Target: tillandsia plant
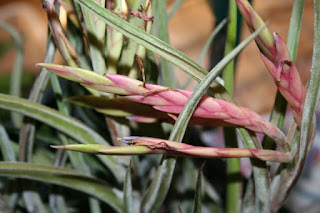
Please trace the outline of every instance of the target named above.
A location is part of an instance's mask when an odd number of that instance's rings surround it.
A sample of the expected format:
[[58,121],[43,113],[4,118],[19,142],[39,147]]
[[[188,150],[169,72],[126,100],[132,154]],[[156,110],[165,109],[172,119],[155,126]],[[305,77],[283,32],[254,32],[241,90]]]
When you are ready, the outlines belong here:
[[[49,29],[47,54],[43,63],[36,64],[42,68],[27,100],[15,96],[0,94],[0,108],[23,114],[24,118],[0,124],[0,144],[3,162],[0,162],[0,175],[8,177],[2,186],[4,207],[6,211],[22,208],[30,212],[69,212],[71,208],[94,212],[108,211],[123,212],[213,212],[275,212],[279,210],[299,177],[315,135],[315,110],[318,106],[320,86],[320,31],[320,0],[314,0],[314,49],[310,79],[307,87],[302,83],[298,70],[294,64],[299,36],[303,1],[295,0],[290,24],[288,46],[276,32],[272,35],[264,22],[246,0],[230,0],[225,53],[225,57],[209,72],[184,54],[169,45],[168,20],[179,7],[182,1],[176,0],[172,10],[167,13],[166,1],[134,0],[43,0],[42,5],[48,16]],[[237,55],[254,39],[263,60],[279,91],[270,122],[252,110],[238,105],[233,98],[234,61]],[[213,127],[225,127],[225,148],[205,146],[199,135],[202,129],[198,126]],[[199,82],[194,90],[187,90],[176,83],[172,66],[176,66]],[[252,34],[235,47],[235,35],[237,27],[237,7],[241,13]],[[289,133],[285,134],[281,128],[287,102],[293,113],[294,119]],[[252,169],[246,180],[242,178],[239,158],[250,158]],[[204,48],[200,58],[206,53],[211,41],[228,21],[224,20],[215,30]],[[52,64],[56,48],[64,60],[64,65]],[[211,162],[225,165],[226,170],[212,172]],[[56,108],[41,104],[47,96],[56,103]],[[61,9],[67,12],[67,20],[62,20],[59,16]],[[221,73],[223,77],[224,86],[217,81]],[[258,139],[257,133],[265,135],[263,139]],[[207,163],[199,163],[199,159],[207,159]],[[53,93],[46,92],[49,87]],[[59,80],[58,76],[68,80]]]

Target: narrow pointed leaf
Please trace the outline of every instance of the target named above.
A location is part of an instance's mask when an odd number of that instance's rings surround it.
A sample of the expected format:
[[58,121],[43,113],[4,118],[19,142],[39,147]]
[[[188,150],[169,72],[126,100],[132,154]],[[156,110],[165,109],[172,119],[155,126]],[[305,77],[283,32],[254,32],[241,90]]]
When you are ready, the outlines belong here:
[[[19,160],[29,161],[32,157],[32,148],[34,144],[35,126],[33,119],[24,119],[22,125],[20,129],[19,138]],[[47,86],[50,74],[46,69],[42,67],[39,74],[35,80],[31,89],[28,100],[37,103],[41,102],[45,89]],[[56,50],[54,42],[51,35],[48,39],[47,50],[46,55],[44,61],[47,63],[51,63],[53,62]]]
[[[1,21],[0,22],[0,28],[2,28],[10,34],[14,42],[17,49],[17,54],[14,63],[10,78],[10,94],[14,96],[20,97],[21,95],[21,83],[23,68],[23,62],[24,54],[23,45],[23,41],[20,35],[14,27],[5,22]],[[14,113],[11,113],[11,117],[16,128],[17,127],[21,126],[22,120],[22,116]]]
[[287,40],[287,45],[290,56],[290,58],[294,63],[295,61],[298,49],[298,45],[299,41],[300,33],[302,18],[303,11],[304,5],[305,0],[295,0],[293,3],[292,11],[290,21]]
[[168,13],[168,20],[169,20],[174,16],[181,6],[184,0],[175,0],[173,5]]
[[15,162],[16,160],[15,152],[14,151],[12,146],[11,145],[9,137],[5,129],[1,123],[0,124],[0,148],[4,161],[8,161]]
[[202,165],[198,173],[198,177],[197,180],[195,196],[194,198],[193,213],[201,213],[202,211],[201,212],[202,206],[202,177],[203,175],[202,170],[204,165]]
[[[106,72],[106,65],[104,57],[104,47],[106,31],[106,25],[87,9],[85,7],[83,10],[83,16],[86,26],[88,33],[87,37],[88,35],[90,53],[90,57],[92,64],[93,69],[95,72],[102,73]],[[96,1],[99,5],[104,6],[105,4],[105,0],[98,0],[100,1]]]
[[198,64],[201,64],[210,47],[212,42],[215,38],[225,26],[227,23],[227,18],[225,18],[216,26],[214,30],[209,37],[201,52],[199,57],[197,61]]
[[[169,38],[168,27],[168,16],[166,11],[166,7],[167,1],[152,1],[152,10],[154,14],[154,19],[152,27],[152,34],[168,44],[170,44]],[[175,75],[172,64],[163,58],[161,58],[160,61],[161,67],[160,65],[161,74],[160,72],[161,81],[162,85],[169,87],[175,87]]]
[[123,201],[124,211],[125,213],[129,213],[133,212],[133,208],[132,193],[132,189],[131,172],[131,160],[127,170],[124,185],[124,197]]
[[[124,39],[123,38],[123,34],[117,31],[112,27],[108,26],[107,29],[107,54],[108,60],[107,58],[108,64],[107,69],[107,73],[117,73],[117,68],[121,53]],[[125,1],[119,0],[113,0],[112,12],[119,14],[123,13],[122,12],[122,3],[125,3]],[[100,20],[97,18],[98,21],[102,21]],[[92,12],[88,10],[89,13]]]
[[[93,96],[76,96],[78,97],[73,97],[66,99],[66,100],[79,105],[96,109],[98,111],[107,115],[114,116],[121,116],[125,117],[130,116],[140,116],[158,119],[160,121],[173,120],[166,113],[156,110],[151,106],[135,102],[122,97],[118,98],[110,98],[99,96],[101,97]],[[133,117],[129,117],[130,120]]]

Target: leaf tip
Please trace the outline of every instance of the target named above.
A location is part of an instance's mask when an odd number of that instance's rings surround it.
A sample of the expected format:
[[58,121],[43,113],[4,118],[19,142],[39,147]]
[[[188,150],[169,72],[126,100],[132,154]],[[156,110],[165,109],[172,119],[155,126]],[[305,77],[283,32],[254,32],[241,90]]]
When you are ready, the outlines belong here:
[[58,149],[66,149],[66,146],[64,145],[50,145],[51,148]]
[[36,63],[36,67],[40,66],[43,67],[44,65],[44,63]]

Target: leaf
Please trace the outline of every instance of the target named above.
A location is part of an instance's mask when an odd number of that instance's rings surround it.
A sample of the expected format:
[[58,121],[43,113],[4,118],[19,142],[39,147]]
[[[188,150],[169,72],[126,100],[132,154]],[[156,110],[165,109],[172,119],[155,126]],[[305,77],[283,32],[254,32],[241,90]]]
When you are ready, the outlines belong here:
[[[97,133],[79,121],[69,116],[64,115],[57,111],[48,107],[38,104],[19,98],[2,94],[0,94],[0,108],[24,114],[24,115],[40,121],[45,123],[50,126],[51,126],[82,143],[108,145],[110,144],[106,141]],[[118,161],[114,157],[110,156],[98,156],[110,170],[119,181],[123,180],[125,172],[124,168],[118,164]]]
[[[214,31],[212,32],[203,48],[197,60],[197,63],[200,64],[201,64],[208,51],[211,46],[212,42],[224,27],[225,26],[227,22],[227,18],[224,18],[219,25],[215,27]],[[181,87],[182,89],[186,89],[190,83],[192,79],[190,76],[183,84]],[[223,80],[219,77],[217,77],[217,79],[220,78],[221,82]],[[178,1],[180,0],[176,0]]]
[[[154,15],[154,19],[152,27],[152,34],[168,44],[170,44],[169,40],[168,25],[168,16],[166,10],[166,5],[167,1],[152,1],[152,10]],[[175,75],[172,64],[170,63],[166,60],[162,58],[160,60],[161,67],[160,65],[161,74],[160,72],[161,81],[162,85],[169,87],[175,87]]]
[[[88,34],[90,57],[92,64],[93,70],[96,72],[100,73],[104,73],[106,70],[106,65],[104,57],[104,49],[106,30],[106,26],[102,21],[98,20],[96,16],[91,13],[90,11],[85,8],[83,8],[83,16]],[[101,6],[105,5],[105,0],[99,0],[101,1],[97,1]]]
[[[19,138],[19,161],[23,160],[28,162],[32,157],[32,152],[34,143],[35,129],[35,125],[33,119],[23,119],[22,125],[20,129]],[[30,91],[28,100],[34,102],[41,102],[45,88],[47,87],[50,74],[46,69],[42,67],[39,74],[35,80],[32,87],[31,91]],[[51,36],[48,39],[47,50],[46,55],[44,60],[47,64],[53,62],[56,50],[54,42]]]
[[127,213],[133,212],[132,204],[133,206],[132,197],[132,189],[131,172],[131,160],[130,163],[127,169],[126,176],[124,184],[124,199],[123,197],[124,212]]
[[166,113],[156,110],[151,106],[131,101],[125,98],[109,98],[101,96],[99,97],[86,95],[88,96],[81,96],[73,97],[66,99],[66,100],[79,105],[96,109],[98,111],[107,115],[114,116],[141,116],[160,119],[160,120],[164,120],[171,119]]
[[289,28],[288,33],[287,41],[287,45],[291,60],[294,62],[295,62],[296,57],[297,53],[299,40],[300,34],[301,24],[303,11],[304,5],[304,0],[295,0],[293,3],[292,13],[291,16]]
[[0,148],[3,157],[5,161],[9,161],[14,162],[16,161],[16,158],[14,150],[10,143],[10,140],[8,135],[2,124],[0,123]]
[[205,162],[204,162],[199,170],[198,175],[196,187],[195,197],[194,198],[193,213],[201,213],[202,205],[202,178],[203,174],[202,171],[205,164]]
[[123,208],[121,199],[117,197],[113,190],[107,183],[93,177],[68,169],[58,167],[38,165],[34,164],[24,163],[16,163],[0,162],[0,175],[3,176],[24,178],[62,186],[76,190],[77,190],[95,197],[108,204],[115,210],[118,212],[122,212]]
[[220,22],[218,26],[216,26],[214,30],[209,37],[201,52],[199,57],[197,61],[198,65],[199,63],[200,65],[203,60],[206,54],[211,46],[212,42],[215,38],[221,31],[227,23],[227,18],[224,19]]
[[[2,21],[0,21],[0,27],[7,31],[11,36],[12,37],[14,42],[17,49],[17,53],[12,71],[10,78],[10,94],[15,96],[20,97],[21,93],[21,88],[22,84],[21,83],[23,68],[23,42],[21,37],[15,28],[7,23]],[[11,116],[15,127],[19,127],[20,126],[22,121],[22,117],[19,115],[13,113]]]
[[184,0],[175,0],[173,5],[169,12],[168,13],[168,20],[170,20],[176,13],[181,6]]

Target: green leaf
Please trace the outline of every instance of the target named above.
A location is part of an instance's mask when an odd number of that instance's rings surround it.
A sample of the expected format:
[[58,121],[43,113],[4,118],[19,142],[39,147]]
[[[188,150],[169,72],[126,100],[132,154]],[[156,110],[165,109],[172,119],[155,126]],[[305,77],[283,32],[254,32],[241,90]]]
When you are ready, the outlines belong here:
[[288,29],[287,45],[291,60],[294,62],[296,58],[298,47],[299,40],[300,34],[301,25],[303,10],[304,4],[304,0],[295,0],[293,4],[292,12],[290,20],[289,31]]
[[[50,74],[50,80],[52,88],[56,97],[55,97],[58,109],[61,113],[67,116],[70,116],[69,110],[67,104],[68,103],[63,102],[62,97],[63,99],[63,94],[62,89],[58,80],[58,78],[55,74],[51,73]],[[89,174],[90,170],[89,171],[89,167],[86,163],[83,158],[83,154],[79,153],[76,153],[68,152],[68,155],[71,162],[74,168],[78,170]],[[73,139],[66,136],[66,135],[59,132],[58,135],[64,145],[68,144],[72,144],[76,143]]]
[[[107,54],[108,60],[107,58],[108,64],[107,69],[107,73],[117,73],[118,62],[120,58],[121,52],[122,51],[124,38],[122,33],[117,31],[113,28],[107,28]],[[113,2],[113,6],[112,10],[114,13],[121,14],[122,12],[122,1],[120,0],[114,0]]]
[[[19,161],[30,161],[32,157],[32,152],[34,144],[35,132],[35,125],[33,119],[24,119],[22,125],[20,129],[19,138]],[[42,67],[39,74],[34,82],[31,90],[29,96],[28,100],[34,102],[41,102],[44,91],[47,86],[50,73],[46,69]],[[53,62],[56,50],[54,42],[52,38],[53,37],[49,37],[47,46],[47,50],[46,55],[44,60],[47,64]]]
[[243,198],[242,209],[242,211],[240,212],[246,213],[250,213],[255,212],[255,203],[256,199],[254,195],[254,185],[252,177],[248,182],[247,185],[245,194]]
[[198,65],[199,63],[200,65],[203,60],[206,54],[211,46],[212,41],[213,41],[218,34],[223,28],[227,23],[227,18],[224,19],[220,22],[218,26],[216,26],[214,30],[209,37],[201,52],[199,57],[197,61]]
[[[0,94],[0,108],[24,114],[24,115],[40,121],[45,123],[73,138],[81,143],[97,144],[106,145],[110,144],[106,141],[97,133],[79,121],[69,116],[64,115],[57,111],[48,107],[38,104],[19,98],[2,94]],[[98,156],[105,164],[119,181],[123,180],[124,178],[125,171],[123,167],[119,165],[117,159],[111,156]]]
[[[23,68],[23,44],[22,39],[18,32],[12,26],[7,23],[0,21],[0,27],[7,31],[12,37],[16,47],[17,47],[17,53],[12,71],[10,79],[10,94],[19,97],[21,96],[21,88],[22,84],[21,83]],[[16,127],[17,127],[21,125],[22,119],[21,115],[13,114],[12,115],[13,122]]]
[[6,131],[1,123],[0,124],[0,149],[3,157],[5,161],[9,161],[14,162],[16,161],[16,158],[14,150],[12,146],[11,145],[10,140]]
[[[119,68],[119,70],[118,74],[124,75],[128,76],[129,74],[130,68],[131,70],[134,65],[135,57],[135,55],[138,49],[138,44],[134,41],[130,39],[127,42],[123,47],[120,60],[118,64]],[[138,27],[142,26],[143,22],[143,20],[133,16],[134,17],[130,17],[129,22],[133,25]],[[133,11],[137,11],[138,10],[140,5],[143,5],[144,0],[136,0],[132,2],[131,10]]]
[[168,20],[170,20],[176,13],[181,6],[184,0],[175,0],[173,5],[171,9],[168,13]]
[[[218,34],[223,28],[226,24],[227,22],[227,18],[223,19],[220,24],[216,27],[209,37],[200,54],[197,60],[197,63],[200,64],[201,64],[208,51],[211,46],[212,41],[213,41]],[[190,76],[183,84],[181,87],[182,89],[186,89],[190,83],[192,79]]]
[[132,209],[133,204],[132,199],[132,189],[131,172],[131,160],[130,163],[127,169],[124,185],[124,197],[123,202],[124,208],[124,212],[127,213],[133,212],[133,207]]
[[92,96],[86,95],[84,96],[77,96],[66,99],[66,101],[70,101],[71,103],[78,104],[85,107],[93,108],[102,113],[112,116],[119,116],[123,117],[128,116],[134,116],[132,115],[154,118],[168,118],[167,114],[163,112],[156,110],[151,106],[131,101],[125,98],[109,98],[102,96]]
[[302,119],[301,131],[300,138],[300,142],[299,157],[301,160],[305,158],[309,147],[313,142],[313,137],[315,129],[315,112],[319,104],[320,92],[320,43],[319,44],[320,38],[320,31],[319,27],[320,23],[320,0],[314,0],[314,34],[313,53],[312,64],[310,74],[311,72],[306,99],[304,105]]
[[[106,65],[104,57],[104,49],[106,30],[106,26],[102,21],[98,20],[97,19],[95,15],[91,13],[88,9],[84,8],[83,9],[83,16],[86,26],[86,28],[88,32],[89,48],[90,52],[90,57],[92,64],[93,69],[95,72],[102,73],[102,74],[106,72]],[[105,0],[101,0],[97,1],[99,5],[104,6],[105,4]]]
[[16,163],[0,162],[0,175],[3,176],[24,178],[62,186],[76,190],[77,190],[95,197],[108,204],[115,210],[118,212],[122,212],[123,208],[121,199],[116,195],[111,187],[107,183],[93,177],[68,169],[58,167],[38,165],[26,163]]
[[202,172],[204,165],[205,164],[203,164],[200,169],[198,175],[196,187],[195,197],[194,198],[193,213],[201,213],[202,205],[202,176],[203,176]]
[[171,183],[172,178],[175,167],[176,162],[176,158],[174,157],[166,157],[158,168],[154,178],[146,193],[143,198],[141,205],[141,212],[147,213],[148,212],[157,212],[158,209],[162,203],[165,198]]
[[[168,1],[153,1],[151,5],[152,5],[152,10],[154,15],[154,19],[152,27],[152,34],[168,44],[170,44],[169,40],[168,25],[168,16],[166,10],[166,2]],[[162,85],[169,87],[175,87],[175,76],[172,64],[170,63],[166,60],[162,58],[160,60],[161,67],[160,65],[161,73],[160,73]]]

